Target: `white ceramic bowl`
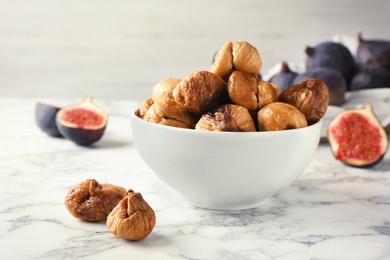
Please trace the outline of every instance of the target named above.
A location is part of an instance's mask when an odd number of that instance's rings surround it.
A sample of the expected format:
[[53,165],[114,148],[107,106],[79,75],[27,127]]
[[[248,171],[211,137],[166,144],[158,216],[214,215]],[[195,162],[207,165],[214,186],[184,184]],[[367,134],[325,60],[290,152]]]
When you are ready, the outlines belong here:
[[138,109],[131,114],[131,123],[134,142],[143,160],[159,178],[178,193],[188,202],[194,206],[217,210],[240,210],[260,206],[270,197],[289,185],[303,173],[314,155],[315,151],[318,146],[321,132],[322,120],[314,125],[299,129],[271,132],[216,132],[192,130],[159,125],[145,121],[137,116]]

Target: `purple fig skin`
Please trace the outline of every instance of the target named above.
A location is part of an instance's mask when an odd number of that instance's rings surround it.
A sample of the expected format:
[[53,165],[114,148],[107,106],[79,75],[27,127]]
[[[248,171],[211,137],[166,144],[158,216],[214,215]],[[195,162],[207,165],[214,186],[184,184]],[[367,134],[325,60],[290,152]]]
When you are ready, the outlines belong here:
[[349,88],[351,91],[356,90],[366,89],[390,87],[390,70],[383,67],[371,66],[366,66],[359,69],[352,79]]
[[386,68],[390,70],[390,41],[386,40],[376,39],[367,40],[363,39],[362,35],[360,32],[358,35],[358,41],[359,41],[356,55],[356,59],[359,66],[364,66],[371,65],[378,66]]
[[333,69],[341,71],[341,73],[345,78],[348,85],[349,83],[355,73],[356,69],[356,63],[354,58],[352,54],[347,47],[342,44],[334,42],[324,42],[312,47],[307,46],[305,49],[306,57],[306,70],[311,70],[320,67],[324,67]]
[[57,122],[57,126],[61,134],[66,138],[81,146],[89,146],[101,139],[105,131],[105,127],[98,129],[90,130],[92,129],[73,128],[65,126]]
[[282,90],[283,90],[291,86],[293,81],[298,74],[290,69],[287,62],[282,62],[280,71],[269,79],[269,83],[270,82],[276,85]]
[[55,137],[63,137],[61,133],[59,131],[57,127],[56,120],[56,116],[57,112],[62,108],[59,107],[50,105],[39,102],[37,102],[35,106],[35,119],[36,123],[41,130],[50,136]]
[[329,105],[338,106],[342,105],[344,102],[345,95],[347,91],[347,84],[345,80],[340,71],[328,68],[318,67],[298,75],[293,81],[292,85],[298,84],[302,82],[311,78],[317,78],[321,80],[325,83],[328,88],[329,92]]

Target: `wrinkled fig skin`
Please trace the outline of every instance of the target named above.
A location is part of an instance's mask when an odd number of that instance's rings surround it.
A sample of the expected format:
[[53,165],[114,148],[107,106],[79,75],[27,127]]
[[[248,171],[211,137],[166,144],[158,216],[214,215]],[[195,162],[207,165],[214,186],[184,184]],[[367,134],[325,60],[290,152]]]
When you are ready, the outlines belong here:
[[77,187],[72,188],[66,196],[64,202],[67,209],[74,217],[86,221],[93,222],[97,222],[105,220],[114,207],[126,196],[126,190],[122,187],[110,184],[101,184],[94,179],[88,179],[75,186]]
[[253,46],[247,42],[234,42],[228,41],[218,50],[214,57],[213,63],[211,67],[210,71],[215,74],[222,78],[223,80],[227,81],[231,74],[235,71],[239,71],[246,72],[252,74],[261,78],[260,71],[262,65],[262,61],[259,53],[257,49]]
[[333,42],[324,42],[312,47],[307,46],[305,50],[306,54],[306,70],[311,70],[320,67],[324,67],[339,70],[345,78],[348,85],[356,70],[356,64],[353,56],[347,47],[339,43]]
[[282,90],[283,90],[292,85],[294,80],[298,74],[290,69],[287,62],[282,62],[281,64],[281,68],[279,72],[271,77],[268,81],[276,85]]
[[154,103],[153,99],[151,98],[147,98],[149,99],[145,99],[142,103],[139,110],[139,115],[142,119],[143,118],[148,110]]
[[386,40],[377,39],[373,39],[367,40],[363,38],[361,33],[359,33],[358,38],[359,41],[356,55],[357,63],[361,66],[371,65],[378,66],[386,68],[390,70],[390,41]]
[[60,108],[55,106],[50,105],[38,102],[35,107],[35,117],[36,123],[41,130],[50,136],[55,137],[62,137],[62,136],[57,127],[56,120],[56,115]]
[[370,167],[378,163],[382,160],[388,149],[388,137],[386,132],[381,123],[373,112],[372,107],[370,103],[365,103],[362,108],[346,110],[340,113],[329,122],[328,129],[328,140],[330,144],[332,152],[336,159],[348,165],[356,167]]
[[191,113],[196,116],[201,116],[205,112],[211,107],[217,103],[222,102],[228,97],[226,83],[222,78],[211,72],[205,71],[198,71],[188,75],[181,80],[173,90],[173,97],[177,104],[185,110]]
[[390,87],[390,70],[383,67],[371,66],[366,66],[359,69],[352,79],[349,89],[352,91],[355,90],[368,89],[377,88]]
[[329,101],[329,92],[327,87],[325,83],[321,80],[317,78],[313,78],[308,80],[304,81],[299,84],[293,85],[284,90],[279,96],[278,101],[288,103],[294,106],[300,110],[304,114],[308,124],[310,125],[315,123],[319,121],[324,115],[326,113]]
[[344,100],[348,87],[347,83],[345,79],[339,71],[333,69],[320,67],[316,68],[304,72],[296,76],[291,85],[299,84],[303,81],[308,80],[312,78],[317,78],[325,82],[326,86],[328,87],[329,93],[329,105],[339,106],[343,104]]
[[206,113],[202,116],[198,122],[195,127],[196,130],[215,131],[240,132],[255,132],[256,128],[253,120],[251,115],[248,110],[244,107],[238,105],[232,104],[225,104],[227,105],[216,106],[210,111]]
[[258,90],[257,83],[257,78],[250,73],[240,71],[236,71],[231,74],[228,80],[227,87],[228,94],[230,98],[235,104],[240,105],[245,107],[251,111],[254,111],[258,109],[258,101],[257,94]]
[[129,190],[127,196],[122,199],[118,204],[112,211],[107,218],[106,224],[110,232],[119,238],[123,238],[127,240],[131,240],[135,241],[144,239],[146,237],[151,233],[155,226],[156,222],[156,216],[154,210],[150,206],[143,198],[141,194],[132,190]]
[[290,104],[286,103],[278,102],[274,102],[267,105],[260,109],[257,115],[258,125],[260,131],[277,131],[307,127],[307,122],[305,116],[294,106]]
[[144,120],[157,124],[175,127],[193,129],[195,126],[195,120],[190,113],[186,112],[181,109],[174,109],[178,107],[170,107],[166,106],[162,109],[158,103],[153,103],[147,111],[143,117]]

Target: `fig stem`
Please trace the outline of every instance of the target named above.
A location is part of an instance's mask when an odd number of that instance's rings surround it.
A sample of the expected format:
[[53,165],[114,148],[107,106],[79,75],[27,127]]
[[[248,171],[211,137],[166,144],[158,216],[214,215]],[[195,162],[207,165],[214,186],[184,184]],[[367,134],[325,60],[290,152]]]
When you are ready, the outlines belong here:
[[85,97],[84,102],[91,103],[92,103],[93,97],[89,95]]

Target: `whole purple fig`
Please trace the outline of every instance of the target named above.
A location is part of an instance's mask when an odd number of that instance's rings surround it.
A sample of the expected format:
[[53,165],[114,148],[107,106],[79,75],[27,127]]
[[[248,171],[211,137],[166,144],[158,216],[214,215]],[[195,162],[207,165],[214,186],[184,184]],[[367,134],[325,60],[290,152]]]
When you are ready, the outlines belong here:
[[271,77],[268,81],[276,85],[282,90],[286,89],[287,87],[291,86],[294,79],[298,74],[290,69],[287,62],[283,61],[281,64],[281,67],[279,72]]
[[333,42],[327,41],[329,42],[324,42],[312,47],[307,46],[305,49],[306,55],[306,70],[311,70],[320,67],[324,67],[332,69],[339,70],[346,80],[348,85],[356,70],[356,64],[355,60],[353,56],[347,47],[340,43]]
[[369,65],[374,65],[384,67],[390,70],[390,41],[386,40],[376,39],[367,40],[363,39],[362,35],[363,34],[359,33],[358,38],[359,41],[357,50],[356,57],[358,64],[362,66]]
[[350,90],[355,90],[366,89],[377,88],[390,87],[390,70],[384,67],[376,66],[364,66],[359,69],[357,73],[353,77],[349,87]]

